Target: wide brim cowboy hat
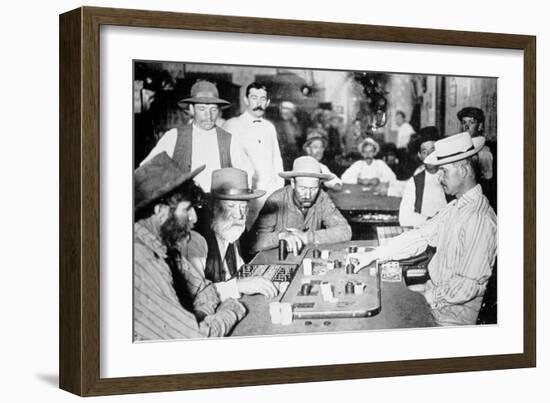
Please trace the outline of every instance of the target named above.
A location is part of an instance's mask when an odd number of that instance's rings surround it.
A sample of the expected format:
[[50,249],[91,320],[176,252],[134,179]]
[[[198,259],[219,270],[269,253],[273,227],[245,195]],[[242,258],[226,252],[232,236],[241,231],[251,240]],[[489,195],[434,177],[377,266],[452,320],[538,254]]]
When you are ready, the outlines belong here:
[[485,145],[485,137],[476,137],[472,138],[468,132],[462,132],[437,141],[434,143],[435,150],[424,160],[424,164],[435,166],[447,164],[465,159],[478,153]]
[[222,168],[212,171],[211,189],[210,193],[211,197],[223,200],[238,200],[245,201],[259,198],[265,195],[266,191],[257,189],[255,190],[250,189],[248,185],[248,176],[245,171],[235,168]]
[[166,152],[162,152],[154,157],[150,160],[139,167],[134,172],[134,191],[135,211],[141,210],[169,194],[187,181],[191,180],[204,170],[207,165],[203,165],[190,172],[184,172],[176,162],[168,156]]
[[292,171],[287,171],[279,173],[279,177],[280,176],[285,179],[290,179],[298,177],[310,177],[319,179],[324,181],[333,179],[334,175],[329,174],[325,174],[321,172],[321,166],[318,161],[314,158],[309,156],[304,156],[298,158],[294,160],[293,167]]
[[219,93],[217,89],[216,85],[208,81],[202,80],[197,82],[191,87],[190,96],[189,98],[182,99],[178,101],[178,105],[182,106],[188,104],[214,104],[218,105],[223,108],[228,107],[232,104],[231,103],[219,97]]

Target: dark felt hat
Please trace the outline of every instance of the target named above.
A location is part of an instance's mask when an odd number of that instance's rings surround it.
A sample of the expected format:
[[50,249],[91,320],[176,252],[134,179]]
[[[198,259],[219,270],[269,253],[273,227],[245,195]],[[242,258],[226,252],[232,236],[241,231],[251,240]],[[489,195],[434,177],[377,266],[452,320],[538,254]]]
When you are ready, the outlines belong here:
[[134,175],[134,189],[135,211],[138,211],[167,195],[185,182],[193,178],[205,169],[205,164],[190,172],[184,172],[175,161],[168,156],[166,152],[162,152],[135,170]]
[[485,116],[483,110],[479,108],[475,107],[465,107],[460,110],[457,114],[457,116],[458,120],[462,120],[463,117],[471,117],[475,119],[479,122],[484,122],[485,120]]
[[216,85],[208,81],[204,80],[200,80],[195,83],[191,88],[190,93],[190,98],[186,98],[179,101],[177,105],[192,104],[216,104],[225,107],[229,106],[231,102],[219,98],[219,93]]
[[410,139],[408,146],[409,152],[416,153],[420,151],[420,146],[425,142],[431,141],[435,142],[441,139],[441,136],[438,130],[435,126],[428,126],[421,128],[418,132],[413,134]]
[[218,199],[233,200],[249,200],[258,198],[262,196],[266,193],[264,190],[253,190],[248,187],[248,176],[245,171],[235,168],[222,168],[212,171],[211,190],[211,196]]

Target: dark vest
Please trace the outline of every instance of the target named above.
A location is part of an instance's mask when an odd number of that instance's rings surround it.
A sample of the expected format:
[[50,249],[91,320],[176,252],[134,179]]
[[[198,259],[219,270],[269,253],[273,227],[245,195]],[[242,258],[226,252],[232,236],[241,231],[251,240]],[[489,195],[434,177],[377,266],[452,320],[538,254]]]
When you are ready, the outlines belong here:
[[415,197],[414,212],[420,214],[421,212],[423,200],[423,196],[425,184],[426,171],[424,170],[416,175],[415,174],[413,178],[415,185]]
[[[185,172],[189,172],[191,170],[192,162],[192,134],[193,126],[191,124],[177,128],[177,138],[174,152],[172,157]],[[216,127],[220,164],[221,168],[231,167],[230,144],[231,146],[231,134],[223,129]],[[203,152],[207,153],[211,150],[199,150]]]
[[[223,266],[223,257],[221,256],[215,234],[212,230],[208,230],[204,235],[208,246],[208,251],[206,260],[205,277],[209,280],[215,283],[225,281],[225,274]],[[230,263],[228,266],[231,277],[235,276],[236,272],[236,255],[237,251],[235,251],[234,259],[235,263],[234,268]],[[234,244],[229,244],[227,249],[236,248],[232,245],[235,245],[237,250],[239,249],[238,242]]]

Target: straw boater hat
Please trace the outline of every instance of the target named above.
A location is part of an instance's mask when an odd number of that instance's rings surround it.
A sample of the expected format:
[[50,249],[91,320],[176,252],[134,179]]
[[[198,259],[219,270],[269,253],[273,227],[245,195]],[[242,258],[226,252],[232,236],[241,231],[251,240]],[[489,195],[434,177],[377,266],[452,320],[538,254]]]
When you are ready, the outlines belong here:
[[143,165],[137,168],[134,173],[134,189],[135,211],[140,210],[167,195],[185,182],[193,178],[205,169],[205,164],[190,172],[186,172],[182,171],[178,164],[165,153],[167,152],[162,152]]
[[363,149],[365,146],[370,144],[370,145],[374,146],[375,150],[375,155],[377,155],[379,153],[380,149],[380,147],[378,143],[373,139],[369,137],[365,138],[360,144],[359,142],[358,149],[359,153],[361,154],[363,153]]
[[212,83],[208,81],[202,80],[196,82],[191,88],[190,93],[191,97],[180,100],[177,104],[181,106],[187,104],[216,104],[222,107],[226,107],[230,106],[230,102],[219,98],[219,93],[216,86]]
[[303,145],[303,150],[306,151],[306,149],[313,141],[318,140],[322,141],[325,148],[327,147],[327,141],[325,137],[320,133],[316,131],[312,131],[307,135],[307,139]]
[[483,147],[485,143],[485,137],[478,137],[472,138],[468,132],[462,132],[434,142],[435,149],[424,161],[425,164],[437,166],[454,162],[465,159],[478,153]]
[[259,189],[254,190],[250,189],[248,185],[248,176],[245,171],[235,168],[223,168],[212,171],[211,190],[211,196],[218,199],[227,200],[249,200],[261,197],[267,192]]
[[335,176],[328,174],[323,174],[319,162],[315,158],[308,156],[303,156],[294,160],[293,165],[292,171],[287,171],[279,173],[279,177],[280,176],[285,179],[290,179],[298,177],[308,177],[317,178],[321,180],[330,180]]

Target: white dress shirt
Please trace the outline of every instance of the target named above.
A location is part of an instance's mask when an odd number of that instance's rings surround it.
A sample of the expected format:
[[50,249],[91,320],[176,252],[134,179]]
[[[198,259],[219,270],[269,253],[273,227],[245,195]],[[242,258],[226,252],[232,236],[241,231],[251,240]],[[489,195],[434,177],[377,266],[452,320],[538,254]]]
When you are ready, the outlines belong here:
[[422,201],[421,212],[416,214],[415,210],[416,190],[413,176],[407,181],[404,189],[399,211],[399,221],[401,226],[412,226],[417,227],[424,223],[427,219],[432,217],[444,207],[447,205],[444,191],[439,180],[439,176],[437,172],[433,174],[425,170],[425,182]]
[[[193,170],[206,163],[206,168],[194,178],[195,182],[206,192],[210,192],[212,171],[221,168],[220,163],[216,128],[209,130],[204,130],[193,124],[192,139],[192,148],[191,169]],[[236,137],[232,136],[230,149],[231,163],[233,167],[246,171],[251,179],[253,171],[252,165],[245,152],[242,145]],[[177,129],[175,128],[166,132],[146,158],[139,164],[142,165],[153,157],[164,151],[172,158],[174,153],[177,139]]]
[[252,183],[252,188],[265,190],[269,194],[278,189],[284,186],[284,181],[278,174],[283,171],[282,160],[275,127],[272,123],[265,119],[261,118],[256,118],[247,111],[235,118],[229,119],[225,124],[224,129],[231,133],[237,138],[244,148],[245,152],[252,164],[254,171]]
[[321,173],[326,174],[333,175],[333,179],[326,181],[323,182],[326,187],[330,189],[338,185],[342,185],[343,181],[337,176],[331,172],[329,168],[324,164],[319,162],[321,170]]
[[365,160],[356,161],[343,173],[342,178],[343,183],[350,184],[357,184],[359,179],[367,179],[378,178],[382,182],[396,182],[396,175],[383,160],[378,159],[374,159],[371,164],[367,164]]

